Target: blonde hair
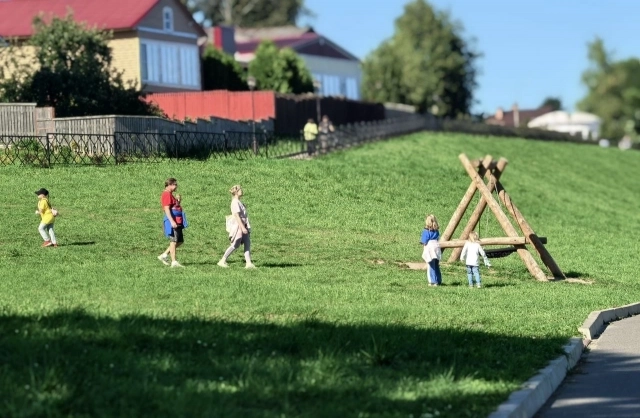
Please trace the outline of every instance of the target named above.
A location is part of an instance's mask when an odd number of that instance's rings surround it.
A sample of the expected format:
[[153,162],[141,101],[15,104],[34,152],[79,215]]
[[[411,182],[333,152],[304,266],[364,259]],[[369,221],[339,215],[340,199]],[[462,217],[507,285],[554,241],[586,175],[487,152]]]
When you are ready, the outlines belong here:
[[425,228],[432,231],[436,231],[439,230],[439,226],[436,217],[432,214],[430,214],[426,217],[425,222]]
[[241,186],[239,185],[233,185],[229,191],[233,196],[236,196],[238,192],[241,188]]
[[470,242],[478,242],[479,240],[479,234],[475,231],[471,231],[468,238]]

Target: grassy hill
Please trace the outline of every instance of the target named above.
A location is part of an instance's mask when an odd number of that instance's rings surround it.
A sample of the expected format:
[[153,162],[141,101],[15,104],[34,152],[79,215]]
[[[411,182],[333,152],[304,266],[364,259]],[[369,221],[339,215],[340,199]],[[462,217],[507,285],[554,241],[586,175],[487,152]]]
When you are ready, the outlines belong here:
[[[147,164],[112,167],[0,168],[4,196],[0,201],[4,220],[0,243],[0,383],[3,389],[0,416],[127,416],[385,417],[400,416],[483,417],[554,357],[591,311],[640,301],[640,283],[637,278],[637,242],[640,235],[640,153],[581,145],[432,133],[425,133],[373,144],[313,160],[236,160]],[[419,238],[427,212],[436,214],[443,230],[470,182],[457,157],[462,151],[473,159],[489,154],[510,160],[501,181],[538,235],[549,237],[547,247],[564,272],[591,284],[534,281],[516,255],[494,260],[493,272],[482,269],[484,289],[468,289],[462,263],[442,267],[444,287],[427,287],[424,272],[405,269],[401,263],[420,260]],[[162,235],[159,199],[165,177],[177,177],[190,225],[178,257],[185,269],[168,269],[155,258],[167,245]],[[229,186],[242,183],[252,226],[253,258],[258,270],[246,271],[239,251],[231,257],[229,270],[215,266],[227,244],[223,218],[229,211]],[[35,189],[47,186],[60,213],[55,225],[61,247],[42,249],[37,227]],[[504,236],[489,211],[478,225],[481,236]]]

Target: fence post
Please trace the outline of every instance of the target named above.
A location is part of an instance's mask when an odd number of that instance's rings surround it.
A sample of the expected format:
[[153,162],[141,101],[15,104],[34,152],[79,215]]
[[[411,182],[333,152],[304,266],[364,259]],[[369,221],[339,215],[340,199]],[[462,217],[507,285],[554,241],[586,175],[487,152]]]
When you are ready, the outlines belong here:
[[267,133],[267,130],[263,128],[263,137],[265,141],[265,146],[264,144],[265,150],[265,158],[269,159],[269,141],[270,139]]
[[119,165],[118,149],[117,142],[117,134],[115,131],[112,135],[113,141],[112,146],[115,163],[115,165]]
[[178,136],[175,131],[170,135],[173,135],[175,144],[176,144],[176,160],[179,161],[179,151],[180,145]]
[[47,133],[46,138],[46,148],[47,164],[48,168],[51,168],[51,148],[50,133]]
[[222,134],[224,138],[223,145],[223,152],[226,157],[228,154],[228,146],[227,135],[225,129],[224,131],[223,129]]

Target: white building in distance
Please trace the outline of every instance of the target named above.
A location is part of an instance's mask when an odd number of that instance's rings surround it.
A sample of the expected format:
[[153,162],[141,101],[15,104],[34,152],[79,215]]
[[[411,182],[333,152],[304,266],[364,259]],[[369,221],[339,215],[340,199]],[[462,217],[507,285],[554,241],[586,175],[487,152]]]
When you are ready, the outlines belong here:
[[530,128],[536,128],[572,134],[580,134],[583,139],[598,139],[600,134],[601,120],[597,115],[584,112],[578,112],[570,113],[560,110],[547,113],[533,119],[526,125]]

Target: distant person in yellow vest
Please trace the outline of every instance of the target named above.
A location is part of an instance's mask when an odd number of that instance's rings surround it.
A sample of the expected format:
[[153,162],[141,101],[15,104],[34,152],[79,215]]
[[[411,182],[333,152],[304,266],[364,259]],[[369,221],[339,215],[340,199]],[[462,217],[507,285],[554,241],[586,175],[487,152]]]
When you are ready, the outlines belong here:
[[307,151],[309,156],[315,154],[316,149],[316,145],[318,133],[318,127],[316,123],[315,123],[313,119],[308,119],[307,123],[305,124],[303,132],[304,132],[304,138],[307,145]]

